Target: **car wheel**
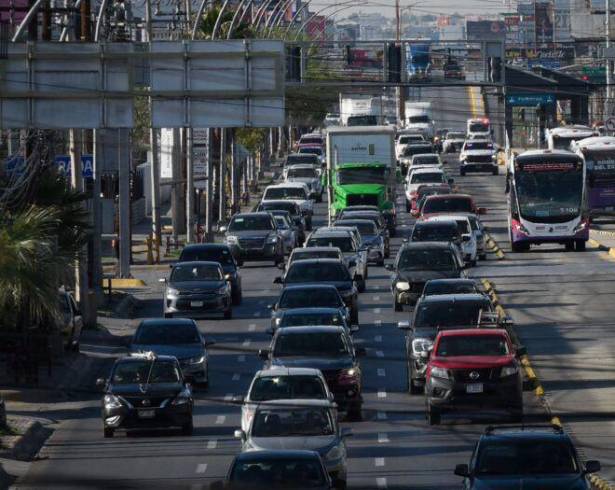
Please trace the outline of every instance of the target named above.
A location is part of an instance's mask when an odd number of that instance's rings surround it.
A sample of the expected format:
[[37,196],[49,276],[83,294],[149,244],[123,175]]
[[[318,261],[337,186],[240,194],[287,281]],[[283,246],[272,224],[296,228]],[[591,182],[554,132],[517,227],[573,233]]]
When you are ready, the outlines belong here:
[[164,313],[164,318],[173,318],[173,314],[171,313]]
[[104,430],[104,438],[113,438],[114,436],[114,429],[105,427]]
[[334,485],[336,489],[341,490],[346,490],[347,486],[347,481],[345,480],[337,479]]
[[565,250],[568,251],[573,251],[574,249],[574,242],[572,241],[565,243]]
[[183,435],[187,436],[191,436],[193,433],[194,428],[192,418],[190,421],[183,425],[181,430]]
[[466,171],[464,169],[460,169],[460,176],[464,176],[466,175]]
[[361,278],[358,282],[357,284],[357,288],[360,293],[364,292],[366,288],[366,283],[365,279]]
[[386,264],[385,263],[384,258],[376,262],[377,266],[382,267]]
[[487,254],[485,253],[483,253],[479,255],[479,259],[484,261],[485,260],[487,259]]
[[428,424],[431,425],[439,425],[441,421],[441,415],[440,410],[430,405],[428,405],[427,416]]
[[306,220],[306,229],[309,231],[313,230],[312,229],[312,221],[311,217],[307,219]]
[[362,403],[358,402],[351,404],[348,409],[347,414],[348,419],[351,421],[357,422],[362,421]]
[[419,394],[423,391],[421,386],[418,386],[415,382],[413,378],[413,370],[411,366],[408,366],[407,370],[408,378],[408,390],[410,394]]
[[228,309],[224,311],[224,319],[232,319],[232,307],[229,305]]
[[577,240],[575,241],[576,251],[585,251],[586,249],[586,242],[583,240]]
[[405,204],[406,204],[405,208],[406,206],[406,212],[408,212],[408,214],[411,210],[411,206],[410,202],[406,199]]
[[232,304],[236,306],[241,304],[242,300],[242,293],[243,292],[239,291],[232,295]]
[[493,171],[492,174],[495,175],[499,175],[499,168],[496,167]]
[[514,423],[521,423],[523,420],[523,416],[524,412],[522,407],[518,408],[517,408],[510,410],[510,414],[511,420]]
[[529,244],[521,243],[516,243],[512,242],[511,244],[511,248],[513,252],[525,252],[529,251]]
[[385,248],[385,250],[384,257],[388,259],[389,257],[390,259],[390,247],[389,247]]
[[403,305],[399,302],[398,302],[396,298],[394,298],[394,311],[399,312],[403,311]]
[[72,351],[77,354],[80,352],[80,343],[79,341],[75,341],[72,345]]
[[351,317],[351,324],[358,325],[359,325],[359,321],[358,306],[357,308],[356,306],[352,308]]
[[283,255],[281,256],[279,255],[275,257],[274,262],[274,266],[277,267],[279,263],[284,263],[284,257]]

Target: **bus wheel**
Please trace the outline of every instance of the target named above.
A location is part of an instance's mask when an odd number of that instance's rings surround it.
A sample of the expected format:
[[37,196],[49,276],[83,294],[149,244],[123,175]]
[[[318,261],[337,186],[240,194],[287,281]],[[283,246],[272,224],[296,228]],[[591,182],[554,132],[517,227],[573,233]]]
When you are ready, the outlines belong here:
[[582,252],[580,251],[585,251],[586,247],[586,242],[583,240],[576,240],[575,247],[576,245],[576,251]]
[[525,252],[529,251],[530,246],[526,243],[519,243],[511,242],[511,247],[513,252]]
[[574,245],[575,245],[574,241],[570,241],[565,243],[565,250],[568,251],[573,251],[574,249]]

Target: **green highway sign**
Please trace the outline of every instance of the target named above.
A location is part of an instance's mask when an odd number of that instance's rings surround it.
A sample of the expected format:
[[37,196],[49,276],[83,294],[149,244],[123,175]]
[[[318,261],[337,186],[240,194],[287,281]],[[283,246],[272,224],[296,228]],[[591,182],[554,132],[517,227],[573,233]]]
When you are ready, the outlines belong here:
[[506,104],[510,106],[524,107],[528,107],[535,106],[539,104],[546,105],[550,105],[555,104],[556,98],[554,94],[510,94],[506,96]]

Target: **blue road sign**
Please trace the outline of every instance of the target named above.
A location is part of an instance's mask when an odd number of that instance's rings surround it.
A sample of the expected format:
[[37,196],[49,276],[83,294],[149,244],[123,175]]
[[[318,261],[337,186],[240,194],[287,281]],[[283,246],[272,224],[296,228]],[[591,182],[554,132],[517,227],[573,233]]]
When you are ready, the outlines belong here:
[[[68,179],[71,175],[71,163],[70,156],[66,155],[57,155],[55,158],[55,163],[65,175]],[[83,178],[93,178],[93,155],[82,155],[81,158],[82,174]]]
[[71,173],[71,168],[70,157],[67,155],[59,155],[55,157],[55,162],[59,169],[67,178],[70,177]]
[[554,94],[510,94],[506,96],[506,104],[510,106],[523,106],[528,107],[535,106],[539,104],[546,105],[550,105],[555,104],[556,98]]

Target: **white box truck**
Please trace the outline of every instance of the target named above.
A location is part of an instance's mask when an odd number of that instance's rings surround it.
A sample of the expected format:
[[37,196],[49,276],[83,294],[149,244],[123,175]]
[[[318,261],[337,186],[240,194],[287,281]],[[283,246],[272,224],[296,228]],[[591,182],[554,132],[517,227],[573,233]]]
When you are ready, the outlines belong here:
[[407,101],[405,104],[405,125],[406,129],[411,129],[421,133],[428,140],[432,140],[435,133],[435,129],[433,121],[431,102],[419,102]]
[[382,124],[383,116],[383,107],[380,98],[369,95],[353,94],[351,95],[342,95],[340,99],[340,118],[342,126],[373,126]]

